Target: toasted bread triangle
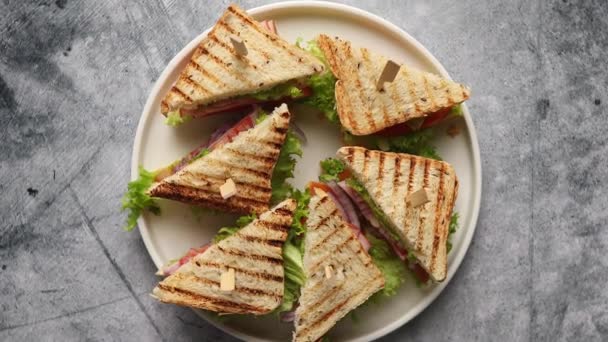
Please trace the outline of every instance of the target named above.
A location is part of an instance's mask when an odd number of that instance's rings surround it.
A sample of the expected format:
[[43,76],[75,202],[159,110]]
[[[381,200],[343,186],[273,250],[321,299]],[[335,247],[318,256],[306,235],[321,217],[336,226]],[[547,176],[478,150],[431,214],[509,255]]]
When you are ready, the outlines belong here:
[[[176,82],[161,102],[161,113],[166,114],[170,111],[182,108],[195,108],[200,105],[207,105],[222,100],[261,91],[289,81],[304,78],[324,70],[323,63],[307,52],[287,42],[274,33],[268,31],[236,5],[230,5],[207,36],[201,42]],[[236,53],[230,38],[235,36],[239,37],[247,48],[247,56],[241,56]]]
[[385,83],[383,91],[378,91],[376,87],[380,75],[388,59],[367,49],[353,47],[350,42],[341,39],[337,37],[331,38],[325,35],[319,35],[318,40],[319,46],[325,55],[332,71],[338,80],[336,84],[335,92],[339,117],[342,125],[354,135],[367,135],[409,120],[424,117],[429,114],[451,107],[464,101],[469,97],[470,91],[467,87],[437,75],[419,70],[403,64],[393,82]]
[[[239,133],[232,141],[213,150],[205,156],[194,161],[176,173],[153,185],[149,191],[151,196],[171,199],[179,201],[226,211],[240,213],[261,213],[268,210],[271,193],[271,179],[274,167],[277,161],[288,130],[291,116],[286,105],[284,104],[275,109],[265,120],[249,130]],[[229,177],[235,182],[237,193],[233,196],[226,199],[222,198],[220,188]]]
[[[338,158],[343,161],[354,176],[365,188],[375,203],[383,212],[392,225],[391,229],[396,233],[409,251],[413,252],[419,263],[429,274],[434,281],[441,281],[445,279],[447,271],[447,242],[450,219],[458,191],[458,181],[453,167],[445,162],[406,154],[367,150],[361,147],[341,147],[337,153]],[[415,207],[408,201],[408,195],[425,188],[429,201],[425,204]]]
[[[186,264],[180,267],[176,272],[159,283],[152,295],[160,301],[223,313],[263,315],[270,312],[281,304],[284,290],[284,273],[282,257],[282,247],[287,237],[296,205],[295,200],[289,199],[282,202],[272,209],[260,215],[260,217],[231,236],[210,247],[203,253],[196,256]],[[220,290],[221,274],[229,269],[235,269],[235,289],[228,292]]]
[[307,229],[303,265],[307,280],[301,291],[300,304],[296,311],[294,341],[316,341],[348,313],[363,303],[373,294],[384,287],[384,279],[382,274],[365,251],[351,229],[343,219],[336,206],[327,195],[321,196],[316,195],[311,198],[309,205],[309,215],[307,219]]

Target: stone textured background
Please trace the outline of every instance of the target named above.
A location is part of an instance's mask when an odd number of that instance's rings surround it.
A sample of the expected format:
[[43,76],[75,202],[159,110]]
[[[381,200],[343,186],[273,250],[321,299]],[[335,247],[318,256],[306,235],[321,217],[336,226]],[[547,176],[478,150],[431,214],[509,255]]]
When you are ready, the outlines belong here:
[[[0,340],[104,340],[227,341],[232,339],[195,316],[190,310],[157,304],[147,296],[155,281],[154,268],[138,233],[124,234],[121,229],[124,218],[117,210],[128,179],[132,143],[139,115],[153,83],[170,59],[191,39],[211,24],[228,2],[157,0],[117,1],[31,1],[1,0],[0,5],[0,315]],[[608,4],[604,1],[547,1],[348,1],[398,24],[424,44],[440,60],[453,77],[472,86],[475,95],[468,103],[478,130],[483,161],[483,202],[476,235],[459,272],[435,303],[405,327],[386,337],[385,341],[503,340],[507,341],[608,340],[608,185],[607,110],[608,100]],[[247,8],[263,4],[266,0],[240,3]]]

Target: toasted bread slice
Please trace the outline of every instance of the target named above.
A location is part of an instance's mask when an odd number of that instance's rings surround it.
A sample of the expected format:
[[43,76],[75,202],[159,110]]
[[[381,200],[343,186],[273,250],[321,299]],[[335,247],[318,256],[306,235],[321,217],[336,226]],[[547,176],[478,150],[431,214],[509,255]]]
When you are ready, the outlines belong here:
[[[191,109],[223,100],[264,90],[289,81],[304,78],[324,70],[324,64],[309,53],[290,44],[274,33],[269,31],[235,5],[230,5],[207,36],[200,44],[176,82],[163,99],[161,105],[161,112],[165,115],[170,111],[182,108]],[[230,38],[236,36],[245,44],[248,53],[243,56],[236,53]]]
[[[275,109],[269,117],[249,130],[239,133],[232,141],[213,150],[205,156],[196,160],[176,173],[155,184],[150,188],[149,193],[152,197],[166,198],[225,211],[240,213],[261,213],[268,210],[271,197],[271,177],[288,130],[291,116],[286,105],[284,104]],[[220,188],[229,178],[234,181],[237,191],[235,195],[226,199],[221,196]]]
[[358,135],[368,135],[412,119],[421,118],[444,109],[449,108],[466,100],[470,94],[470,90],[465,86],[431,73],[425,72],[403,64],[393,82],[385,83],[382,90],[377,90],[376,86],[379,78],[388,59],[367,49],[353,47],[350,42],[341,39],[337,37],[331,38],[323,34],[318,37],[318,44],[325,55],[332,71],[338,80],[335,89],[337,108],[341,123],[351,134]]
[[[180,267],[176,272],[159,283],[153,291],[153,296],[164,303],[170,303],[223,313],[263,315],[270,312],[281,304],[284,290],[284,274],[282,254],[282,247],[287,237],[296,205],[292,198],[282,202],[231,236],[210,247],[203,253],[196,256],[186,264]],[[235,269],[235,288],[231,291],[220,291],[221,275],[230,269]]]
[[321,196],[316,195],[311,198],[309,205],[309,215],[307,219],[307,229],[303,264],[307,280],[301,291],[300,304],[296,311],[294,341],[316,341],[320,338],[344,316],[367,300],[370,296],[384,287],[384,279],[382,273],[374,264],[342,217],[333,201],[327,195]]
[[[413,252],[419,263],[429,274],[434,281],[444,281],[447,271],[447,241],[451,216],[458,190],[458,181],[453,167],[445,162],[412,155],[368,150],[361,147],[341,147],[336,154],[365,188],[377,206],[382,210],[392,227],[387,227],[396,233],[409,251]],[[427,191],[429,202],[415,208],[408,200],[408,196],[423,188]]]

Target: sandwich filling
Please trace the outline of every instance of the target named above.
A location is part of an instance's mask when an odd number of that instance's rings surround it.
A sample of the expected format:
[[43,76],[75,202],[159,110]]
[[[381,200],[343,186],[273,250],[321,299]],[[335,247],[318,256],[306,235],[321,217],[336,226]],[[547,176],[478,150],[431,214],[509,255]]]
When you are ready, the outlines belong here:
[[301,82],[293,81],[248,95],[242,96],[192,108],[181,108],[168,112],[165,124],[172,126],[177,126],[194,118],[206,117],[212,115],[233,112],[237,112],[261,104],[273,105],[292,101],[304,97],[311,95],[310,87]]
[[[232,141],[239,133],[249,130],[264,120],[268,115],[256,106],[251,112],[236,123],[222,126],[215,131],[206,142],[197,147],[185,156],[162,168],[152,171],[145,170],[143,166],[139,168],[139,179],[129,182],[127,191],[122,200],[122,210],[129,210],[125,230],[132,230],[137,223],[138,218],[146,209],[156,215],[160,215],[160,208],[154,198],[148,194],[148,190],[156,183],[176,173],[188,165],[219,147]],[[296,161],[293,156],[302,156],[301,142],[297,135],[289,128],[284,142],[281,147],[279,156],[272,173],[271,184],[272,188],[271,197],[271,203],[277,203],[286,198],[291,190],[291,185],[285,181],[292,177]]]
[[[342,161],[330,157],[320,163],[322,171],[319,180],[326,182],[339,182],[357,208],[360,215],[365,218],[368,224],[364,229],[368,242],[372,247],[369,253],[388,279],[401,279],[396,276],[401,269],[393,267],[397,260],[402,266],[406,266],[414,275],[418,283],[423,284],[427,283],[430,278],[428,273],[421,267],[413,253],[409,252],[405,247],[405,243],[400,238],[395,227],[391,223],[384,213],[376,204],[363,185],[354,177],[350,173]],[[451,247],[449,236],[455,232],[458,224],[458,214],[454,212],[450,223],[447,243],[448,252]],[[376,253],[373,245],[377,245],[381,240],[386,247],[390,247],[391,253]],[[394,292],[400,286],[402,281],[387,282],[387,291]],[[381,266],[387,262],[393,266],[389,268]],[[379,259],[380,254],[384,259]]]

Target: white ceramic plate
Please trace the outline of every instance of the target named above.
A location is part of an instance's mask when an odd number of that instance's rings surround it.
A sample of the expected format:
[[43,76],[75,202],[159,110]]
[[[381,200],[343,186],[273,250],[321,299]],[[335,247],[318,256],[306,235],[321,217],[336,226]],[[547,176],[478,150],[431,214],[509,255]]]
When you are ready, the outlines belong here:
[[[461,134],[452,139],[444,133],[446,128],[439,126],[436,144],[441,156],[454,166],[460,183],[460,188],[455,210],[460,213],[460,228],[453,237],[453,248],[450,254],[447,279],[441,284],[422,289],[416,287],[413,280],[407,281],[397,295],[388,300],[358,309],[358,323],[346,318],[330,331],[331,339],[337,341],[365,341],[378,338],[398,328],[416,316],[436,298],[454,275],[468,248],[474,232],[480,204],[481,184],[480,156],[475,130],[467,108],[463,105],[464,117],[457,123],[461,128]],[[448,77],[444,68],[419,42],[394,25],[365,11],[339,4],[307,1],[271,4],[248,11],[257,19],[275,19],[281,36],[293,43],[298,36],[308,40],[321,33],[339,36],[413,66]],[[165,125],[158,108],[162,97],[172,84],[198,44],[206,36],[205,31],[182,49],[166,68],[156,83],[148,99],[140,120],[135,139],[132,162],[132,180],[137,178],[137,166],[142,165],[148,169],[154,169],[165,165],[180,157],[198,145],[226,118],[221,116],[192,121],[183,127],[173,128]],[[169,201],[161,201],[162,216],[144,214],[138,221],[141,234],[150,255],[158,267],[173,259],[181,256],[188,248],[201,245],[209,241],[221,226],[234,223],[236,216],[226,214],[206,216],[197,220],[188,206]],[[334,154],[341,145],[338,130],[311,113],[296,109],[297,124],[306,132],[309,142],[304,148],[304,157],[297,163],[294,185],[301,188],[309,181],[317,179],[319,161]],[[240,317],[221,322],[211,319],[204,313],[198,312],[217,327],[239,338],[249,341],[290,340],[292,325],[279,322],[275,317],[254,318]]]

